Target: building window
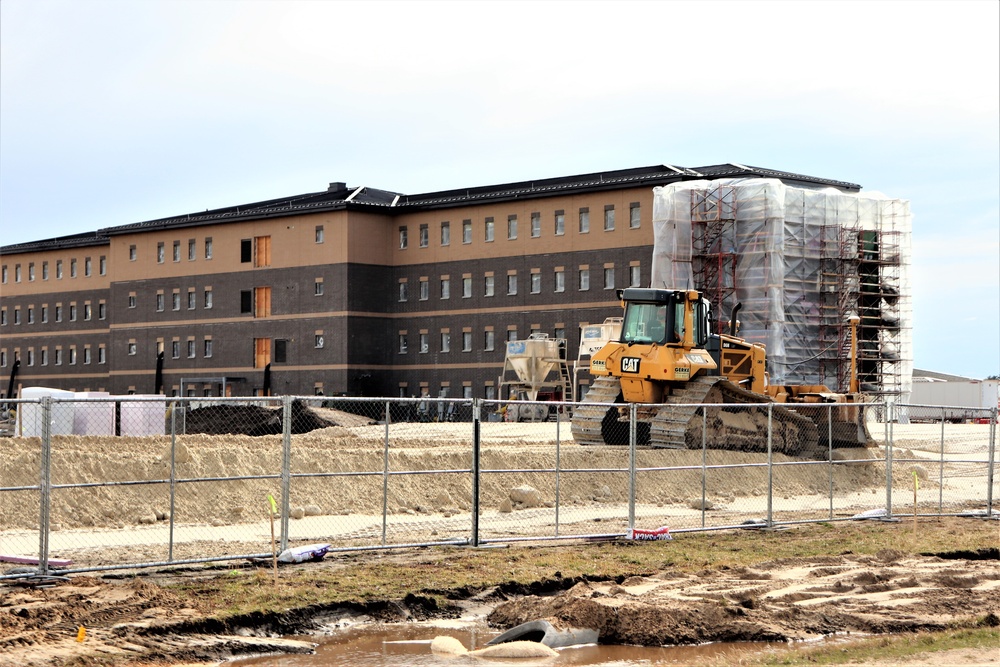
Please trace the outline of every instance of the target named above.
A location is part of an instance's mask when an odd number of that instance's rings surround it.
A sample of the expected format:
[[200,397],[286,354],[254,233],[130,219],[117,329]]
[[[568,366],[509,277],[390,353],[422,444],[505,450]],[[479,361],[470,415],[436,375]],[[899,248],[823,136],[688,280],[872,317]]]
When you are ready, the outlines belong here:
[[213,347],[213,341],[209,338],[205,338],[203,344],[203,356],[207,358],[212,357]]
[[211,259],[213,255],[213,242],[212,237],[206,237],[204,244],[205,255],[205,259]]
[[472,348],[472,331],[464,331],[462,334],[462,352],[471,352]]
[[565,328],[558,326],[554,330],[554,338],[559,339],[566,339]]
[[196,308],[196,293],[193,288],[188,290],[187,295],[187,307],[190,311]]
[[30,305],[27,309],[27,324],[34,324],[34,308]]
[[83,351],[83,364],[88,365],[92,362],[91,353],[91,348],[89,345],[85,345]]
[[77,351],[75,346],[70,346],[68,354],[68,365],[75,365],[77,360]]
[[554,234],[558,236],[559,235],[565,235],[565,214],[563,210],[556,210],[555,213],[555,221]]
[[565,274],[564,270],[560,269],[554,272],[554,291],[558,293],[559,292],[565,292]]
[[541,274],[536,272],[532,272],[530,278],[530,290],[532,294],[536,294],[540,293],[541,289]]
[[0,326],[7,326],[7,312],[6,308],[2,308],[4,309],[0,309]]
[[92,318],[92,307],[90,303],[85,303],[83,307],[84,320],[89,322]]
[[204,292],[204,309],[211,309],[213,304],[213,291],[208,287]]
[[75,258],[70,260],[70,277],[73,278],[77,277],[77,261]]
[[55,271],[56,275],[56,279],[63,279],[63,260],[56,260],[56,269]]
[[129,245],[129,261],[136,261],[137,257],[137,249],[136,245]]
[[252,239],[241,239],[240,244],[240,263],[250,263],[253,257],[252,246]]
[[484,236],[486,242],[492,242],[494,239],[494,221],[493,217],[487,217],[485,220],[485,238]]
[[[76,321],[77,317],[77,308],[75,303],[70,303],[69,308],[69,321]],[[14,312],[17,314],[17,311]]]
[[492,275],[485,275],[485,287],[484,294],[486,297],[490,297],[494,296],[495,292],[495,277]]
[[157,262],[162,264],[165,260],[165,244],[162,242],[157,242]]
[[135,356],[137,353],[137,344],[133,341],[129,341],[127,345],[127,354],[130,356]]
[[191,339],[186,340],[187,356],[189,358],[195,358],[196,352],[195,340]]
[[106,304],[104,301],[100,301],[98,305],[98,319],[102,320],[106,319]]
[[517,238],[517,232],[518,234],[517,225],[518,221],[516,215],[508,215],[507,236],[508,240],[513,240]]
[[450,299],[450,278],[442,278],[440,282],[441,299]]
[[137,300],[136,294],[132,293],[128,295],[128,308],[136,308],[136,298]]
[[43,323],[47,323],[48,321],[48,309],[47,305],[43,305],[41,309],[41,322]]
[[639,265],[634,265],[629,267],[629,287],[641,287],[641,274]]
[[629,209],[629,224],[630,228],[640,228],[640,221],[641,211],[639,202],[631,202]]
[[429,296],[429,281],[425,278],[421,278],[419,281],[419,300],[423,301],[428,300]]
[[493,351],[495,348],[495,332],[492,330],[486,330],[484,337],[484,351]]
[[55,322],[62,322],[62,304],[56,304],[55,309]]
[[399,333],[398,338],[398,354],[407,354],[407,337],[405,333]]
[[172,246],[172,258],[174,262],[180,262],[181,256],[181,248],[179,240],[174,240]]
[[106,364],[106,348],[102,345],[98,347],[98,364]]
[[176,311],[179,310],[181,305],[180,294],[178,290],[174,290],[172,293],[172,309]]
[[28,348],[26,358],[26,366],[34,366],[34,352],[33,348]]
[[581,268],[579,271],[579,291],[586,291],[590,289],[589,280],[589,269]]
[[314,283],[314,296],[320,296],[324,294],[324,282],[320,279],[316,279]]
[[2,284],[6,284],[8,281],[8,268],[5,264],[0,271],[2,274],[2,278],[0,278],[0,282],[2,282]]
[[440,346],[441,344],[440,352],[445,353],[450,352],[450,332],[442,332],[440,336]]
[[325,237],[324,225],[317,225],[315,228],[315,243],[320,244],[324,243]]
[[28,263],[28,281],[32,283],[35,279],[35,267],[34,263]]
[[540,237],[541,231],[541,214],[537,212],[533,212],[530,219],[531,227],[531,237],[535,238]]
[[54,361],[55,365],[62,365],[62,349],[57,347],[54,352]]
[[507,277],[507,295],[517,295],[517,274],[509,274]]
[[[92,274],[92,261],[90,257],[86,257],[84,263],[84,276],[89,278]],[[30,273],[33,273],[33,267],[29,266]]]
[[107,274],[107,261],[105,256],[100,256],[99,261],[99,273],[103,276]]
[[407,290],[407,283],[400,281],[399,284],[399,289],[398,302],[406,302],[408,297]]
[[428,247],[429,243],[429,229],[427,224],[419,224],[419,247],[423,248]]
[[178,359],[180,356],[180,344],[179,340],[173,340],[171,346],[171,355],[173,359]]
[[240,290],[240,314],[251,314],[253,311],[253,292],[250,290]]
[[579,233],[589,233],[589,208],[585,207],[579,209]]
[[47,348],[43,347],[40,351],[39,357],[40,365],[44,366],[48,365],[48,361]]
[[507,342],[513,342],[517,341],[518,337],[516,329],[507,329]]
[[197,246],[196,239],[189,239],[187,243],[187,257],[188,261],[195,261],[197,253]]
[[407,227],[402,225],[399,229],[399,249],[406,249],[408,245]]
[[463,220],[462,227],[462,240],[463,244],[472,244],[472,220]]
[[615,287],[615,278],[614,267],[604,268],[604,290],[613,290]]
[[[49,280],[49,264],[47,260],[42,263],[42,280]],[[6,271],[4,271],[5,276],[3,282],[6,283]]]
[[606,205],[604,212],[604,231],[613,231],[615,228],[615,210],[614,205]]
[[325,341],[323,334],[315,334],[314,339],[314,345],[315,349],[323,349]]
[[472,294],[472,280],[471,276],[465,276],[462,280],[462,294],[463,298],[471,298]]
[[21,281],[21,265],[16,263],[15,268],[15,283],[20,283]]
[[20,312],[20,308],[19,307],[15,307],[13,313],[14,311],[14,315],[13,320],[14,325],[19,325],[21,322]]
[[440,235],[440,241],[442,246],[446,246],[450,245],[450,222],[446,221],[441,222]]
[[419,334],[420,354],[424,354],[429,352],[429,342],[427,333],[423,332]]

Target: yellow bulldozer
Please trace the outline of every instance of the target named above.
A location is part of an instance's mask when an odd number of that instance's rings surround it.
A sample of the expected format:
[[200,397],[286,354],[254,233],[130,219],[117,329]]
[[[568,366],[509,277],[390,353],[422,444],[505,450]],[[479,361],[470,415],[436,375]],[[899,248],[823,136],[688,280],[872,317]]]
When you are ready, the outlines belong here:
[[852,366],[849,393],[837,393],[822,385],[771,385],[765,367],[766,347],[738,338],[738,304],[732,316],[728,334],[711,334],[711,307],[697,290],[672,290],[630,287],[620,292],[625,314],[618,339],[609,342],[591,358],[592,384],[583,404],[574,409],[572,424],[574,439],[582,445],[624,445],[629,443],[629,404],[637,404],[636,444],[657,448],[707,448],[763,452],[768,450],[768,411],[747,406],[770,403],[771,451],[802,457],[825,457],[828,447],[865,447],[873,444],[866,426],[862,394],[858,393],[854,358],[857,320],[851,318]]

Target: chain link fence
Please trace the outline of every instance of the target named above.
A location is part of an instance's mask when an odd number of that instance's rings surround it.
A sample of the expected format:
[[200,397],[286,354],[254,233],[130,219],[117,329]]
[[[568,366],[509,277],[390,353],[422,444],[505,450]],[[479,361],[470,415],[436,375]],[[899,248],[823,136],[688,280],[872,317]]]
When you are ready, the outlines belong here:
[[[804,522],[956,515],[996,518],[996,410],[965,411],[959,420],[947,407],[875,404],[851,407],[846,419],[836,404],[813,405],[793,413],[777,404],[672,406],[670,415],[648,406],[511,402],[437,398],[383,399],[308,397],[218,399],[78,396],[9,401],[8,437],[0,437],[0,559],[8,567],[0,578],[23,576],[16,568],[70,573],[217,561],[267,559],[290,548],[317,543],[338,551],[568,539],[611,539],[666,527],[675,532],[741,528],[770,528]],[[573,411],[601,416],[606,443],[574,437]],[[866,425],[869,447],[853,446],[835,430],[843,421]]]

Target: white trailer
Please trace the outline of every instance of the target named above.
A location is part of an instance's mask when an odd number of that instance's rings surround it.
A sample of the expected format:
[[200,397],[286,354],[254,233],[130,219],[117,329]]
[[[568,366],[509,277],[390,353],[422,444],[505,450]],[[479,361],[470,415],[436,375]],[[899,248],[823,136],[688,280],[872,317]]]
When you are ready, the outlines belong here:
[[[943,380],[914,378],[909,402],[914,405],[927,406],[943,406],[944,419],[954,422],[985,418],[989,416],[988,411],[997,408],[1000,403],[1000,380]],[[927,415],[933,414],[928,410]]]

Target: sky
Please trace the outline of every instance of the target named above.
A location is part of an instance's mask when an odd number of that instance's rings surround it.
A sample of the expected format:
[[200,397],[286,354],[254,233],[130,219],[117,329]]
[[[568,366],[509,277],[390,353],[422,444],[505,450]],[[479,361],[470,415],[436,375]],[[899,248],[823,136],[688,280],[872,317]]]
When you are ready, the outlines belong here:
[[935,2],[723,2],[378,2],[163,0],[1,0],[0,13],[0,246],[323,189],[332,181],[416,193],[661,164],[692,167],[731,162],[842,180],[909,201],[913,216],[912,294],[914,367],[980,378],[1000,374],[1000,4],[994,0]]

